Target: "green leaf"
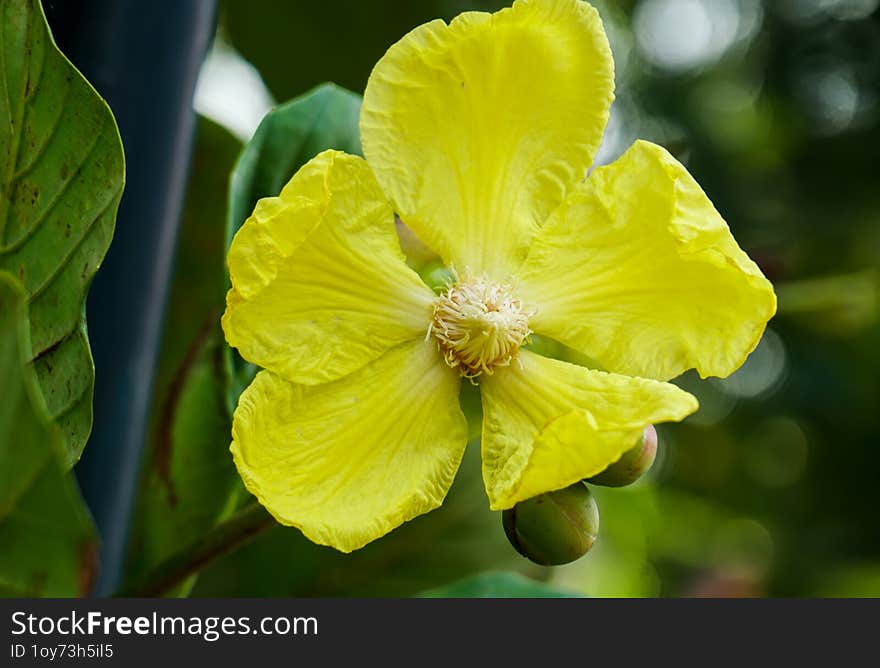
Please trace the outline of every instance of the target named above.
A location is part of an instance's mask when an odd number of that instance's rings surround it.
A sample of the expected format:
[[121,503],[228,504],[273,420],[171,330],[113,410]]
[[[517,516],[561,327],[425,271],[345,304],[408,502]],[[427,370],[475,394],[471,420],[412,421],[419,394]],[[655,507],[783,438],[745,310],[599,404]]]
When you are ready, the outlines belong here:
[[38,0],[6,0],[0,4],[0,135],[0,270],[10,273],[23,285],[28,304],[31,344],[30,356],[48,411],[60,428],[65,445],[65,466],[70,467],[80,455],[91,430],[94,369],[85,327],[84,304],[87,289],[109,246],[124,182],[124,161],[120,137],[112,114],[102,99],[55,46]]
[[421,597],[436,598],[569,598],[578,597],[576,594],[549,586],[516,573],[502,572],[486,572],[445,586],[429,590],[421,593]]
[[86,595],[90,592],[96,571],[97,544],[92,523],[71,473],[65,473],[65,454],[61,433],[47,411],[29,360],[30,344],[26,316],[25,292],[9,273],[0,271],[0,389],[3,399],[0,403],[0,555],[0,595],[25,597]]
[[244,148],[232,172],[229,195],[227,242],[231,242],[233,236],[251,213],[258,199],[276,195],[299,168],[318,153],[329,148],[356,154],[361,154],[358,124],[361,97],[331,83],[325,83],[298,97],[273,109],[264,117],[254,135]]
[[[242,152],[233,170],[230,183],[227,224],[227,245],[251,213],[257,201],[262,197],[275,196],[299,168],[318,153],[327,149],[336,149],[360,155],[358,120],[361,100],[359,96],[330,83],[326,83],[274,109],[265,116],[255,133]],[[242,360],[235,351],[230,350],[226,359],[230,385],[228,401],[231,411],[237,402],[238,397],[254,376],[256,368]]]
[[[137,578],[180,549],[182,540],[191,540],[209,530],[232,510],[239,490],[243,491],[229,452],[231,422],[225,401],[224,344],[219,322],[225,300],[225,199],[215,196],[226,188],[230,171],[242,145],[219,125],[202,118],[199,122],[188,190],[181,222],[172,283],[155,384],[148,441],[126,576],[129,581]],[[193,581],[175,593],[186,593]]]

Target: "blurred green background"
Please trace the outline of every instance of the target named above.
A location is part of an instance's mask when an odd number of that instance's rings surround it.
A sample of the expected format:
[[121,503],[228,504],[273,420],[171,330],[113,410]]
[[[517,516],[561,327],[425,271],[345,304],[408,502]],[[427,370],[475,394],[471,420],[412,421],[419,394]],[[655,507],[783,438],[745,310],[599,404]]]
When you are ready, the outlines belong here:
[[[759,347],[737,373],[725,380],[682,377],[680,383],[700,398],[702,409],[683,423],[660,428],[660,454],[650,474],[629,489],[596,489],[602,522],[599,540],[588,556],[568,566],[544,570],[523,560],[506,543],[498,514],[490,513],[479,482],[477,451],[472,447],[447,506],[348,557],[309,544],[293,529],[278,528],[209,568],[195,585],[195,595],[408,595],[486,569],[517,570],[568,589],[594,596],[880,596],[880,521],[878,517],[877,417],[880,406],[880,326],[877,321],[880,280],[880,16],[877,0],[635,0],[598,3],[616,57],[617,97],[598,161],[612,162],[637,136],[663,144],[686,164],[729,223],[737,239],[777,287],[780,308]],[[506,3],[456,0],[279,2],[275,0],[221,2],[219,34],[197,90],[196,109],[229,130],[201,121],[170,315],[174,333],[167,336],[156,389],[157,423],[167,394],[176,393],[174,368],[185,356],[187,317],[194,337],[201,325],[192,316],[191,304],[221,299],[214,281],[211,294],[198,294],[195,280],[181,280],[221,244],[225,177],[241,139],[247,139],[266,109],[330,80],[361,94],[372,66],[391,44],[417,24],[470,9],[496,10]],[[151,440],[151,458],[168,433]]]

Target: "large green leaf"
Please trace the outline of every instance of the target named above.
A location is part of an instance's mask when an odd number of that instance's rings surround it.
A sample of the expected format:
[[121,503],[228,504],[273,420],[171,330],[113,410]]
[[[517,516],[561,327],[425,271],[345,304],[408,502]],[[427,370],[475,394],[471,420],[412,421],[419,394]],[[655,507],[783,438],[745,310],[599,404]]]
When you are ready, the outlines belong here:
[[[226,202],[216,193],[223,192],[242,144],[221,127],[203,118],[199,122],[188,190],[182,219],[153,398],[150,429],[126,578],[135,579],[181,548],[181,537],[191,540],[213,527],[234,505],[234,491],[242,489],[228,450],[232,423],[225,402],[225,376],[222,362],[224,345],[219,323],[225,298],[224,270]],[[186,593],[189,583],[175,593]]]
[[79,458],[91,430],[94,371],[85,325],[84,304],[87,289],[109,246],[124,182],[124,161],[120,137],[112,114],[102,99],[55,46],[38,0],[4,0],[0,5],[0,179],[0,268],[17,278],[26,292],[34,369],[49,412],[61,430],[66,450],[65,463],[68,467]]
[[577,597],[574,593],[559,589],[515,573],[505,572],[486,572],[445,586],[422,592],[420,596],[434,598],[446,597],[457,598],[564,598]]
[[[358,122],[361,97],[331,83],[326,83],[293,100],[279,106],[267,114],[242,152],[233,170],[230,183],[227,219],[227,243],[231,243],[233,236],[245,221],[260,198],[277,195],[293,174],[304,164],[318,153],[330,148],[360,154]],[[242,360],[235,351],[230,350],[226,359],[230,381],[229,404],[231,410],[242,391],[254,376],[256,369]]]
[[71,473],[65,473],[65,452],[60,431],[48,413],[29,360],[30,350],[24,291],[12,276],[0,270],[0,435],[0,589],[1,596],[71,596],[88,594],[95,576],[97,547],[93,526]]

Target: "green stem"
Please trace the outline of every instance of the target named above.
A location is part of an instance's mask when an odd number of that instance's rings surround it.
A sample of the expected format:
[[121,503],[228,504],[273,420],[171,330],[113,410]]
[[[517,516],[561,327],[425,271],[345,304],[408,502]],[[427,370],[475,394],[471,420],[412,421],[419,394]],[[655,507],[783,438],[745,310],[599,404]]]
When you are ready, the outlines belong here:
[[163,595],[217,559],[231,552],[250,541],[266,530],[277,524],[259,503],[253,503],[213,528],[196,541],[159,564],[144,576],[120,589],[114,596],[121,597],[154,597]]

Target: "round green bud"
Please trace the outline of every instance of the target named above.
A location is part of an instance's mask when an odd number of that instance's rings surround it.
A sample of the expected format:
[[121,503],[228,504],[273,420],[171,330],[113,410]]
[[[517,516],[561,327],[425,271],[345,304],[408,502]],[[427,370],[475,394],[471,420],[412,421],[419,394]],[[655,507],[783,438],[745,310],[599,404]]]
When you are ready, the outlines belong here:
[[543,494],[519,503],[503,512],[502,519],[504,529],[509,541],[520,554],[538,564],[546,566],[566,564],[579,558],[589,551],[597,537],[599,526],[598,507],[591,493],[582,481],[567,488]]
[[652,465],[656,457],[658,441],[656,431],[653,425],[649,425],[635,446],[624,453],[620,459],[595,476],[587,479],[588,483],[611,487],[621,487],[631,484],[640,478]]

